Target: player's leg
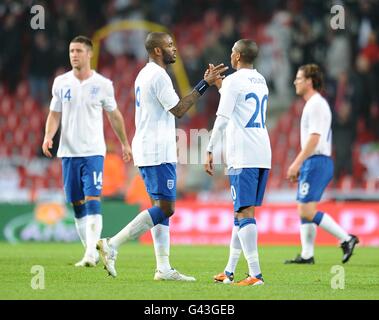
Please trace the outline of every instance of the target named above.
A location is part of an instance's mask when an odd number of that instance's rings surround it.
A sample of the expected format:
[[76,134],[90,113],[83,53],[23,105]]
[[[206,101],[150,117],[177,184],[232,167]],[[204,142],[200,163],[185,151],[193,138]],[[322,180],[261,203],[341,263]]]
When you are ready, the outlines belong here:
[[[168,269],[169,243],[170,239],[169,237],[168,218],[173,214],[175,209],[176,189],[176,164],[163,164],[158,166],[142,167],[140,169],[147,191],[154,202],[152,207],[139,213],[133,220],[118,233],[107,241],[104,239],[99,240],[100,254],[103,256],[108,256],[102,252],[102,247],[112,255],[116,256],[118,247],[127,241],[137,238],[144,233],[155,226],[158,226],[154,232],[157,236],[154,241],[158,244],[154,246],[159,250],[160,260]],[[164,279],[162,278],[166,276],[166,272],[157,280],[177,280],[192,281],[196,279],[184,276],[180,274],[170,266],[169,275]],[[108,271],[112,276],[116,275],[114,264],[115,259],[105,257],[103,260],[111,261],[106,266]]]
[[238,235],[239,226],[239,222],[237,217],[237,213],[235,213],[234,223],[233,225],[230,243],[229,248],[229,256],[227,264],[223,272],[218,274],[214,276],[214,282],[230,283],[234,282],[234,276],[235,272],[242,250],[241,244]]
[[[113,237],[109,239],[109,244],[116,249],[121,245],[126,242],[137,238],[145,232],[159,224],[167,222],[167,220],[174,212],[176,193],[176,187],[175,189],[176,180],[175,165],[169,164],[163,164],[157,166],[141,167],[140,172],[144,180],[147,191],[152,199],[154,200],[154,205],[150,208],[139,213],[132,221]],[[168,175],[171,179],[165,179]]]
[[[76,158],[71,158],[63,157],[62,160],[62,170],[64,189],[67,201],[71,203],[73,207],[75,219],[75,225],[80,239],[85,249],[86,247],[86,209],[84,203],[84,194],[82,190],[82,185],[80,177],[80,167],[78,162]],[[75,264],[77,266],[84,266],[82,260]]]
[[300,227],[300,237],[302,249],[301,253],[297,255],[294,259],[287,260],[283,263],[288,264],[314,264],[314,245],[317,232],[317,228],[316,224],[312,221],[313,217],[313,213],[316,208],[317,202],[310,202],[306,203],[298,203],[298,214],[299,212],[301,222]]
[[[298,194],[297,199],[299,202],[299,213],[302,220],[310,224],[314,224],[320,227],[340,240],[343,253],[343,263],[347,262],[351,256],[355,246],[359,241],[357,237],[353,235],[349,235],[328,213],[317,210],[317,205],[320,200],[325,189],[333,176],[333,165],[332,160],[328,157],[322,156],[310,157],[305,161],[300,172]],[[293,260],[286,261],[293,263],[314,263],[313,258],[303,259],[308,257],[298,257]],[[311,247],[310,243],[313,238],[314,242],[315,235],[314,226],[312,230],[308,229],[308,234],[301,235],[308,240],[307,245]]]
[[[151,231],[156,259],[157,266],[154,278],[156,280],[169,280],[190,281],[194,281],[195,278],[181,274],[178,271],[171,267],[169,259],[170,249],[170,241],[169,218],[175,213],[176,189],[176,164],[161,164],[163,165],[147,170],[142,170],[143,176],[147,190],[152,201],[153,208],[158,208],[166,214],[167,218],[162,221],[155,224]],[[153,185],[150,183],[155,180]]]
[[249,274],[247,278],[237,283],[237,285],[243,286],[250,285],[260,285],[264,284],[259,262],[257,237],[258,235],[255,217],[255,207],[260,206],[263,200],[264,193],[267,182],[269,170],[267,169],[253,168],[245,168],[235,175],[230,175],[231,189],[234,202],[234,206],[239,223],[238,237],[239,237],[243,253],[247,261],[249,270]]
[[85,249],[86,247],[86,221],[87,219],[85,205],[85,200],[81,200],[73,202],[72,202],[75,218],[75,224],[77,232],[84,247]]
[[96,263],[97,255],[96,245],[101,236],[102,226],[101,194],[102,184],[104,156],[91,156],[89,157],[83,157],[81,169],[82,176],[83,192],[85,195],[85,206],[87,215],[86,228],[86,251],[85,256],[90,263],[91,264]]
[[[162,272],[166,272],[172,269],[169,261],[170,249],[170,241],[169,222],[169,218],[167,218],[161,222],[157,224],[150,230],[152,237],[154,246],[154,250],[156,259],[156,270],[160,270]],[[152,206],[160,207],[163,211],[167,211],[175,212],[175,203],[170,201],[160,200],[155,200],[151,197]]]

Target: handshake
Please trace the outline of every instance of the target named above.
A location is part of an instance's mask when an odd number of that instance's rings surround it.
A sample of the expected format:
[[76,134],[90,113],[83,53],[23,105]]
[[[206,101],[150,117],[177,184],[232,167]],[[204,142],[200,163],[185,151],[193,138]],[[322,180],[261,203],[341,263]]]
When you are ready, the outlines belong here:
[[228,70],[228,66],[224,66],[224,64],[222,63],[216,66],[210,63],[204,74],[204,81],[206,81],[207,82],[209,86],[214,85],[219,89],[221,88],[222,81],[225,77],[226,76],[221,74]]

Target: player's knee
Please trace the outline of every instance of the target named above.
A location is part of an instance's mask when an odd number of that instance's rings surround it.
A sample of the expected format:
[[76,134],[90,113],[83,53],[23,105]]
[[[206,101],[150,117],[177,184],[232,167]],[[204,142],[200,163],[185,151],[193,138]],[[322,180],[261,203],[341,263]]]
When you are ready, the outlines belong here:
[[174,206],[170,205],[164,205],[160,207],[161,209],[167,217],[169,217],[173,215],[175,211],[175,210]]
[[249,218],[254,218],[255,214],[255,207],[253,206],[248,206],[244,207],[241,207],[238,211],[236,215],[238,219]]
[[299,213],[301,218],[304,219],[309,220],[307,221],[312,221],[312,220],[314,216],[314,212],[313,212],[309,210],[308,209],[308,208],[303,206],[299,206]]
[[83,200],[80,200],[72,202],[72,205],[75,206],[79,206],[84,204],[85,202],[84,198]]
[[85,201],[89,201],[94,200],[99,201],[101,200],[100,196],[86,196],[85,199]]
[[159,201],[155,201],[154,205],[160,208],[163,213],[164,213],[166,217],[169,217],[173,215],[175,211],[175,203],[169,201],[157,200]]
[[72,203],[75,217],[76,219],[80,219],[86,216],[87,214],[86,207],[84,201],[85,200],[79,200],[81,201],[76,201]]
[[162,210],[165,214],[167,217],[171,217],[174,213],[174,209],[171,207],[166,208],[162,209]]

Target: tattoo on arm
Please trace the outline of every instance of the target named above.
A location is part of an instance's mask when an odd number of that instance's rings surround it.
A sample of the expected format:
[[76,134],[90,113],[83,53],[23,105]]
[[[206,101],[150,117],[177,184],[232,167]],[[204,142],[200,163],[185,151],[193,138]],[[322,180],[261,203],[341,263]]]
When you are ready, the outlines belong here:
[[194,89],[191,93],[181,99],[178,103],[174,108],[170,109],[170,112],[175,116],[179,118],[180,118],[190,109],[193,104],[197,102],[197,101],[201,95],[195,90]]

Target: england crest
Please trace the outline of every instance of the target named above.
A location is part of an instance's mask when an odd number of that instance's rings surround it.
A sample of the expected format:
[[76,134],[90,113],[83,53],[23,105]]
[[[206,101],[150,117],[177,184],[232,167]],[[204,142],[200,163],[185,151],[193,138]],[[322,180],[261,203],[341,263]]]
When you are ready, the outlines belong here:
[[92,86],[90,89],[90,95],[92,99],[95,99],[99,92],[100,91],[100,87],[98,86]]
[[174,185],[174,180],[172,179],[168,179],[167,181],[167,185],[168,189],[171,189],[169,190],[173,189]]

